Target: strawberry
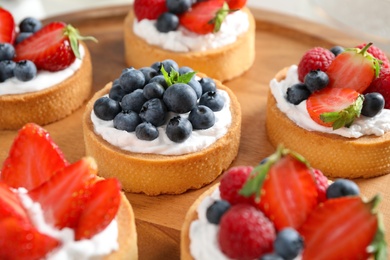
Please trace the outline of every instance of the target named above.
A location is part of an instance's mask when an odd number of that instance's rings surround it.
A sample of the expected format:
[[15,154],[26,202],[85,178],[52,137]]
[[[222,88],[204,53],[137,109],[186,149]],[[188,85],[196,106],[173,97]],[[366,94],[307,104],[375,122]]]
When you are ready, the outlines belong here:
[[[378,202],[378,196],[371,201],[365,204],[359,196],[348,196],[334,199],[330,199],[319,205],[309,216],[299,231],[303,237],[305,242],[305,248],[303,252],[303,260],[308,259],[314,259],[318,260],[327,259],[367,259],[369,255],[367,251],[377,232],[381,232],[378,228],[378,219],[374,208]],[[383,241],[377,241],[380,249]]]
[[310,71],[315,70],[320,70],[324,72],[326,72],[328,68],[332,62],[335,58],[335,56],[330,50],[320,47],[316,47],[307,51],[302,57],[298,65],[298,78],[300,82],[304,82],[305,77]]
[[30,223],[22,222],[14,218],[6,218],[0,220],[0,228],[1,232],[0,241],[0,259],[36,260],[44,259],[47,254],[61,244],[55,239],[39,232]]
[[62,22],[52,22],[47,25],[15,46],[16,57],[15,61],[30,60],[35,63],[37,69],[52,71],[57,71],[62,70],[70,66],[74,61],[76,57],[80,59],[79,46],[78,40],[96,40],[92,37],[86,37],[80,36],[78,31],[73,27]]
[[89,190],[91,194],[85,203],[85,208],[81,214],[75,235],[76,240],[88,239],[106,228],[116,216],[121,202],[121,186],[118,180],[114,178],[110,179],[106,179],[98,182]]
[[359,118],[362,107],[364,96],[353,89],[345,88],[333,88],[327,87],[310,95],[306,102],[306,108],[312,120],[321,125],[329,127],[333,127],[334,130],[344,126],[349,127],[358,116]]
[[29,222],[29,219],[26,211],[23,207],[18,196],[13,192],[10,189],[8,185],[2,182],[0,182],[0,219],[3,219],[9,217],[16,218],[22,221],[25,221]]
[[389,109],[390,109],[390,68],[382,68],[380,72],[379,77],[374,80],[369,87],[365,91],[365,93],[368,93],[377,92],[381,94],[385,100],[385,104],[384,108]]
[[182,14],[179,18],[180,24],[189,30],[196,33],[201,34],[206,34],[216,32],[218,32],[220,28],[222,23],[230,11],[228,5],[222,0],[210,0],[194,4],[190,10]]
[[82,210],[84,207],[86,198],[89,196],[89,187],[95,182],[97,169],[96,163],[92,158],[86,157],[56,172],[52,178],[37,188],[29,192],[30,197],[35,201],[40,203],[44,212],[45,220],[60,229],[64,227],[68,227],[72,228],[76,227],[79,218]]
[[327,199],[326,195],[326,191],[329,185],[327,177],[318,169],[312,169],[312,171],[314,175],[316,183],[317,190],[318,196],[318,203],[323,202]]
[[275,238],[275,229],[271,222],[265,217],[263,213],[252,206],[247,204],[239,204],[233,206],[222,216],[219,228],[218,241],[222,252],[232,259],[258,259],[264,254],[272,251],[273,247],[273,242]]
[[14,188],[24,187],[28,190],[34,189],[49,179],[55,172],[68,164],[63,155],[46,130],[33,123],[29,123],[20,129],[12,145],[8,156],[3,165],[1,171],[0,180],[6,183],[10,186]]
[[9,43],[13,44],[14,42],[16,33],[15,28],[15,22],[13,17],[11,13],[5,9],[0,7],[0,43]]
[[326,72],[329,77],[329,86],[335,88],[348,88],[353,89],[360,93],[362,93],[368,88],[371,83],[379,74],[380,69],[380,65],[378,59],[374,58],[371,54],[367,52],[368,48],[373,44],[369,42],[363,49],[355,48],[347,49],[336,57],[332,62],[328,68]]
[[140,21],[144,19],[155,20],[163,13],[168,11],[166,5],[166,0],[135,0],[134,3],[134,11],[136,18]]
[[[387,57],[385,53],[379,48],[373,45],[371,45],[367,50],[367,52],[371,54],[374,57],[382,62],[381,67],[382,68],[390,68],[390,62]],[[366,46],[366,43],[363,43],[355,47],[356,48],[362,49],[363,48]]]
[[246,4],[247,0],[226,0],[226,2],[231,10],[235,10],[243,8]]

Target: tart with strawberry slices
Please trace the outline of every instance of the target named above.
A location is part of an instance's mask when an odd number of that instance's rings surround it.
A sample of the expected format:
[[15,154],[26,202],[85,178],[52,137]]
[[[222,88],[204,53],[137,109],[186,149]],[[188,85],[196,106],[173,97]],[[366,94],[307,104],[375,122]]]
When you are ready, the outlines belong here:
[[[91,58],[87,46],[79,40],[92,38],[81,37],[75,28],[62,22],[53,22],[43,26],[34,27],[30,32],[24,32],[17,29],[13,21],[13,17],[4,9],[0,9],[1,29],[0,46],[6,45],[13,50],[7,59],[0,59],[0,129],[18,129],[28,122],[34,122],[40,125],[45,125],[59,120],[69,115],[81,106],[90,96],[92,85],[92,71]],[[8,31],[4,33],[3,22],[10,25]],[[6,33],[10,34],[9,38],[3,37]],[[24,68],[23,72],[16,72]],[[1,15],[7,12],[8,16]]]
[[390,173],[390,113],[388,99],[389,79],[389,63],[385,54],[378,48],[370,44],[364,44],[355,48],[346,49],[336,56],[329,50],[319,47],[314,48],[306,52],[298,66],[293,65],[280,71],[271,82],[267,105],[266,128],[269,139],[275,147],[282,142],[286,147],[296,150],[308,159],[314,167],[319,168],[329,177],[357,178],[362,177],[366,178]]
[[377,210],[379,195],[368,200],[360,196],[358,186],[350,180],[340,179],[329,185],[328,180],[319,170],[312,168],[302,156],[279,146],[277,151],[257,166],[237,166],[224,173],[220,183],[209,189],[196,200],[187,213],[181,232],[181,259],[300,259],[368,259],[371,255],[377,259],[388,259],[382,221]]
[[252,66],[255,56],[255,20],[249,9],[245,7],[246,0],[232,0],[228,1],[216,0],[200,1],[194,4],[190,1],[184,0],[179,1],[163,0],[136,0],[124,22],[124,39],[126,64],[137,68],[148,66],[157,60],[173,59],[184,66],[188,66],[197,71],[201,71],[211,77],[223,81],[229,80],[242,74]]
[[[94,95],[87,105],[83,120],[83,130],[87,154],[95,158],[99,167],[99,174],[104,177],[118,177],[125,191],[150,195],[169,194],[179,194],[191,189],[198,189],[213,181],[230,165],[237,155],[240,140],[241,126],[241,108],[233,92],[218,81],[194,72],[182,72],[189,67],[179,67],[174,60],[166,60],[152,64],[150,68],[137,70],[133,68],[124,69],[119,78],[108,84]],[[168,73],[164,68],[172,68]]]
[[90,157],[85,157],[74,163],[67,162],[59,148],[53,141],[47,131],[35,124],[28,122],[19,132],[1,169],[0,180],[0,199],[1,209],[0,226],[2,231],[0,235],[1,259],[134,259],[138,259],[137,240],[133,211],[131,206],[122,192],[118,179],[104,179],[96,176],[97,168],[94,159]]

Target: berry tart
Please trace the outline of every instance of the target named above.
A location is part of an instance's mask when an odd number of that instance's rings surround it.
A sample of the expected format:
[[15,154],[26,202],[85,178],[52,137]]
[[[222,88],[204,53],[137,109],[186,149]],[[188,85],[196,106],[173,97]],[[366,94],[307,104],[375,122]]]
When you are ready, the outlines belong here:
[[390,91],[390,77],[389,62],[385,54],[378,48],[369,43],[352,48],[345,49],[339,46],[335,47],[330,50],[320,47],[316,47],[307,51],[297,66],[293,65],[280,71],[270,83],[267,106],[266,127],[269,139],[274,146],[282,143],[287,147],[297,151],[307,158],[315,168],[319,168],[329,177],[355,178],[364,177],[372,177],[390,173]]
[[320,170],[312,168],[302,156],[292,151],[279,146],[276,152],[264,160],[257,167],[245,166],[237,166],[224,173],[220,183],[209,189],[196,200],[187,213],[181,233],[181,260],[196,259],[260,259],[264,260],[299,259],[367,259],[372,256],[376,259],[387,259],[387,247],[385,242],[382,218],[377,208],[381,196],[377,195],[368,200],[360,196],[358,186],[350,180],[338,179],[331,184]]
[[179,0],[136,0],[124,22],[124,41],[126,62],[128,66],[141,67],[150,65],[156,60],[174,59],[180,64],[202,72],[213,78],[223,81],[229,80],[242,74],[252,66],[255,56],[255,20],[249,9],[245,5],[247,0],[209,0],[205,1]]
[[99,167],[99,174],[105,177],[118,177],[125,191],[150,195],[169,194],[180,194],[189,189],[197,189],[215,180],[223,171],[227,169],[237,155],[240,140],[241,122],[241,108],[233,92],[218,81],[193,71],[187,67],[179,67],[174,60],[165,60],[137,70],[133,68],[124,69],[119,78],[108,84],[89,101],[83,119],[83,128],[87,154],[95,158]]
[[90,55],[87,46],[80,40],[94,39],[90,37],[82,37],[75,28],[62,22],[53,22],[43,26],[39,20],[30,17],[25,18],[17,27],[12,16],[7,10],[0,8],[0,129],[18,129],[28,122],[34,122],[40,125],[45,125],[59,120],[69,115],[83,104],[90,96],[92,85],[92,68]]
[[20,129],[0,172],[0,227],[1,231],[0,236],[0,259],[138,259],[137,238],[133,211],[131,206],[122,192],[119,181],[115,178],[105,179],[96,176],[97,168],[95,161],[89,156],[72,163],[67,162],[59,148],[44,129],[33,123],[29,123]]

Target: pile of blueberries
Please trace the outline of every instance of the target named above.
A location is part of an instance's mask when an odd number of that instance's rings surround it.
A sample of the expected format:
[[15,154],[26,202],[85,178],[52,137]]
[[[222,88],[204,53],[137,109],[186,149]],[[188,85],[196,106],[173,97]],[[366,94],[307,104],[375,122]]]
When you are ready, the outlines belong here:
[[[156,139],[159,135],[158,127],[166,124],[166,134],[171,141],[179,143],[189,138],[193,129],[207,129],[215,125],[215,117],[214,112],[222,110],[225,101],[217,89],[213,79],[206,77],[197,80],[195,73],[191,68],[184,66],[179,68],[178,64],[170,58],[161,62],[157,62],[148,67],[143,67],[138,70],[131,67],[123,70],[119,78],[114,81],[108,95],[101,97],[95,101],[93,109],[96,116],[104,121],[113,120],[114,128],[135,133],[138,139],[150,141]],[[180,114],[188,114],[188,117],[184,117]]]
[[[35,65],[32,61],[27,60],[23,60],[18,62],[14,62],[13,60],[15,56],[15,49],[13,44],[7,43],[0,43],[0,82],[3,82],[8,79],[14,77],[21,81],[28,81],[34,78],[37,73],[37,69]],[[37,31],[42,28],[42,23],[37,19],[31,17],[27,17],[20,22],[19,27],[19,31],[17,35],[15,40],[15,44],[17,44],[25,39],[30,36]]]
[[161,14],[158,18],[156,22],[156,27],[159,32],[161,32],[165,33],[171,31],[176,31],[179,26],[179,20],[178,15],[182,14],[189,10],[194,2],[191,0],[166,0],[166,6],[168,11]]

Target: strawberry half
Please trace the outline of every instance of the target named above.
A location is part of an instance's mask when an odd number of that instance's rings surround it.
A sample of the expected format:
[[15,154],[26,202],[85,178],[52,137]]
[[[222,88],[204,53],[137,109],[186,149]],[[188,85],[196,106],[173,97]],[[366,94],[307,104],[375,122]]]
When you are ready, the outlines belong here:
[[133,5],[134,7],[134,12],[136,17],[138,21],[140,21],[144,19],[155,20],[163,13],[168,11],[166,5],[166,0],[135,0]]
[[246,4],[247,0],[226,0],[226,2],[228,5],[230,9],[239,9],[243,8]]
[[37,69],[52,71],[57,71],[62,70],[70,66],[74,61],[76,57],[80,59],[79,46],[78,40],[96,40],[92,37],[86,37],[80,36],[78,30],[73,27],[62,22],[52,22],[45,26],[40,30],[16,45],[15,50],[16,54],[15,61],[30,60],[35,63]]
[[58,171],[52,178],[42,185],[28,193],[35,202],[39,202],[44,212],[45,220],[60,229],[64,227],[68,227],[73,228],[77,226],[77,222],[84,207],[86,198],[89,196],[89,189],[96,179],[97,167],[95,162],[92,158],[86,157]]
[[193,5],[190,10],[182,14],[179,18],[180,24],[189,30],[196,33],[201,34],[206,34],[216,32],[220,30],[222,23],[230,11],[228,5],[222,0],[208,0],[210,1],[199,2]]
[[343,53],[339,54],[331,63],[326,72],[329,78],[329,86],[335,88],[348,88],[353,89],[360,93],[364,92],[375,78],[379,75],[380,67],[380,62],[367,51],[372,44],[373,43],[368,43],[363,49],[355,48],[346,49]]
[[114,178],[98,181],[90,190],[90,196],[85,203],[85,207],[81,214],[75,235],[76,240],[89,239],[106,228],[116,216],[121,202],[121,186],[118,180]]
[[33,189],[45,182],[58,170],[64,167],[68,164],[59,148],[53,141],[46,130],[33,123],[29,123],[20,129],[12,145],[8,156],[3,165],[1,172],[0,179],[11,187],[16,188],[23,187],[29,190]]
[[333,88],[327,87],[310,95],[306,102],[306,108],[312,120],[321,125],[329,127],[333,127],[334,130],[344,126],[349,127],[358,116],[359,118],[362,107],[364,96],[353,89],[345,88]]
[[11,13],[5,9],[0,7],[0,43],[9,43],[13,44],[15,39],[16,32],[15,31],[15,22],[13,17]]
[[[319,205],[310,215],[299,231],[303,237],[305,242],[305,248],[303,252],[303,259],[329,260],[330,259],[367,259],[369,255],[368,248],[373,241],[375,236],[378,231],[378,220],[377,215],[373,212],[378,202],[378,196],[371,201],[365,204],[359,196],[349,196],[334,199],[330,199]],[[377,248],[382,249],[384,241],[378,240]],[[378,259],[388,259],[386,258],[375,258]]]
[[2,219],[10,217],[18,219],[21,221],[24,221],[29,222],[29,218],[26,211],[23,207],[18,195],[11,191],[9,186],[6,184],[2,182],[0,182],[0,219]]

